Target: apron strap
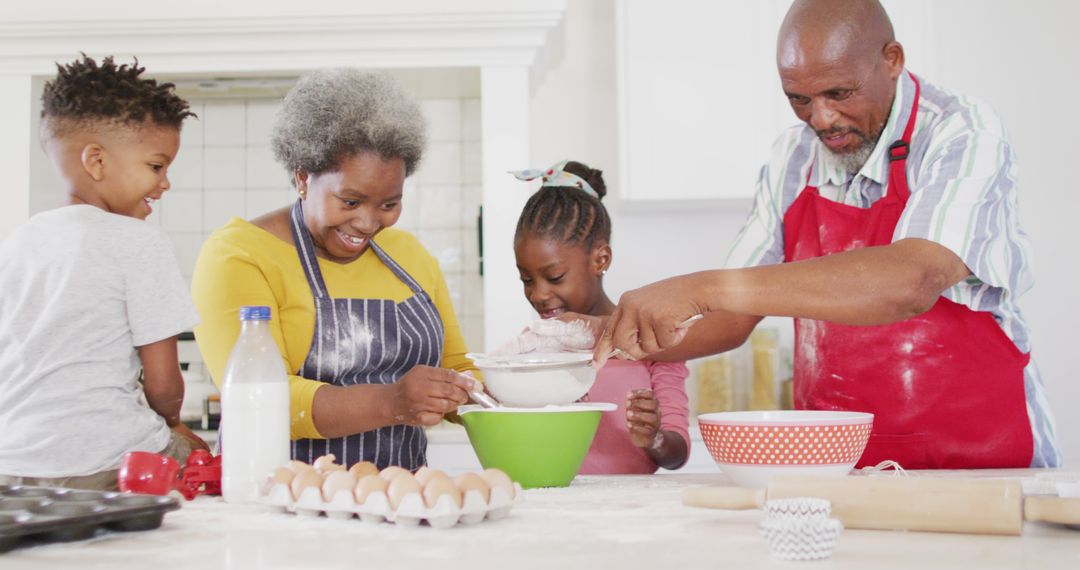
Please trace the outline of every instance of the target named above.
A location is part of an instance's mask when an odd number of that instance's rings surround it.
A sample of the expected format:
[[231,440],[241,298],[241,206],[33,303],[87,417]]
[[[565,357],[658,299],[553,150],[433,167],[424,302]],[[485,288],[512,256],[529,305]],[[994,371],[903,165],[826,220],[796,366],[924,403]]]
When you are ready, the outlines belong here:
[[920,96],[920,83],[914,75],[908,72],[915,86],[914,98],[904,133],[901,139],[891,144],[888,150],[889,160],[889,174],[888,187],[895,192],[896,197],[905,205],[911,193],[907,182],[906,167],[906,160],[909,154],[911,139],[916,121]]
[[318,263],[313,241],[303,222],[302,199],[297,199],[291,211],[291,222],[290,227],[294,242],[299,254],[300,261],[314,296],[318,299],[329,299],[328,291]]

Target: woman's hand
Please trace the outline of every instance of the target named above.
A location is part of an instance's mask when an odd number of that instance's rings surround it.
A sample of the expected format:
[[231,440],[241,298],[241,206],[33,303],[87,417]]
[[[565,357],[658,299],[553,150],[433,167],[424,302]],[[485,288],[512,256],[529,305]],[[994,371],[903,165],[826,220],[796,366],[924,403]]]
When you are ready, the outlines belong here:
[[445,414],[453,411],[469,401],[469,392],[473,390],[478,381],[467,375],[459,373],[453,370],[419,365],[411,369],[394,384],[391,400],[391,412],[394,423],[425,426],[431,426],[440,422]]

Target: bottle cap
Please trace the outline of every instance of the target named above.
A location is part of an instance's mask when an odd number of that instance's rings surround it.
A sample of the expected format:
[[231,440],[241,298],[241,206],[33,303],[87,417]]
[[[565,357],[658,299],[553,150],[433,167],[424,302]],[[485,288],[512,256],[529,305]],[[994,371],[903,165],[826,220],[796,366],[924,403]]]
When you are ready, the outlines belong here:
[[241,321],[260,320],[269,320],[271,317],[271,309],[267,306],[242,306],[239,311],[239,317]]

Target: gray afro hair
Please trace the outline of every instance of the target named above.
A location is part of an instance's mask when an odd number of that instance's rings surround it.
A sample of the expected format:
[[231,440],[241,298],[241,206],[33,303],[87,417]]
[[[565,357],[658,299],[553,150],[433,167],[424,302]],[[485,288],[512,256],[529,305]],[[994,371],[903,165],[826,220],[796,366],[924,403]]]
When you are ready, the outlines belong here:
[[335,170],[342,159],[366,151],[375,151],[385,159],[400,158],[405,161],[406,175],[412,175],[420,160],[426,143],[426,124],[418,104],[387,74],[348,68],[318,70],[304,76],[287,94],[273,129],[272,144],[275,157],[290,173],[302,170],[312,173],[321,173]]

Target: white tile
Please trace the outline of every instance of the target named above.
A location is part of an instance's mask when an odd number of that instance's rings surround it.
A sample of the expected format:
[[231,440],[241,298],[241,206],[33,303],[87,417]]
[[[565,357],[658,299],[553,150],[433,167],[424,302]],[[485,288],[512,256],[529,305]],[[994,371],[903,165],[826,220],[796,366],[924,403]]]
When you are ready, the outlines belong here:
[[467,316],[483,316],[484,312],[483,301],[483,279],[479,275],[478,271],[471,270],[471,267],[466,267],[461,279],[461,285],[462,305],[460,314]]
[[182,191],[201,190],[203,186],[203,164],[204,150],[200,145],[186,148],[182,147],[175,160],[169,167],[167,173],[172,189]]
[[182,274],[186,277],[190,277],[193,272],[194,265],[203,242],[201,233],[185,233],[170,233],[176,255]]
[[162,227],[168,232],[202,232],[203,202],[203,193],[200,191],[186,192],[170,191],[164,195],[157,205],[163,205],[167,207],[162,213]]
[[404,182],[401,213],[395,227],[414,233],[419,230],[419,223],[421,208],[422,206],[419,195],[419,188],[414,177],[410,177]]
[[204,146],[241,145],[245,144],[246,131],[245,126],[245,106],[244,102],[229,101],[225,102],[215,101],[206,103],[204,107],[203,124],[203,136]]
[[465,186],[463,194],[462,214],[463,222],[463,227],[473,229],[477,228],[479,223],[480,209],[482,202],[482,187],[478,186]]
[[462,140],[462,107],[460,99],[438,99],[436,100],[425,100],[420,103],[422,111],[427,121],[427,132],[429,142],[457,142]]
[[246,188],[286,188],[290,185],[288,172],[274,159],[272,149],[268,146],[247,146],[246,151]]
[[249,219],[257,217],[269,212],[280,208],[290,203],[279,190],[252,190],[250,189],[246,191],[246,201],[245,216]]
[[204,188],[209,189],[232,188],[245,187],[245,148],[241,146],[230,146],[228,147],[206,147],[204,158]]
[[467,99],[462,102],[462,140],[468,142],[477,142],[481,140],[480,99]]
[[246,112],[246,144],[251,145],[270,145],[273,127],[277,114],[282,106],[282,100],[254,100],[247,103]]
[[463,224],[462,214],[463,210],[463,189],[459,186],[424,185],[420,189],[417,196],[420,213],[419,223],[421,229],[439,229],[460,228]]
[[463,271],[465,275],[471,275],[480,276],[479,231],[475,228],[466,228],[463,232]]
[[185,119],[181,127],[181,149],[199,148],[203,147],[204,125],[204,105],[199,102],[191,102],[189,108],[198,116]]
[[[462,157],[462,175],[463,183],[469,185],[478,185],[482,184],[482,175],[481,142],[467,142],[463,144]],[[515,167],[506,170],[519,169]],[[523,166],[521,169],[528,168]]]
[[421,242],[433,256],[437,258],[444,273],[460,273],[463,268],[463,232],[459,229],[453,230],[437,229],[429,230],[421,229],[418,236]]
[[466,316],[460,318],[460,322],[467,349],[474,352],[482,352],[485,350],[484,345],[485,337],[484,324],[484,320],[482,316]]
[[425,184],[458,185],[462,183],[462,144],[458,142],[443,142],[429,144],[417,173],[418,183]]
[[444,277],[446,282],[447,288],[455,313],[459,317],[464,314],[463,299],[463,280],[460,273],[444,273]]
[[204,232],[211,232],[220,227],[233,217],[244,217],[246,213],[245,208],[245,192],[239,188],[232,190],[208,190],[204,193],[203,222]]

